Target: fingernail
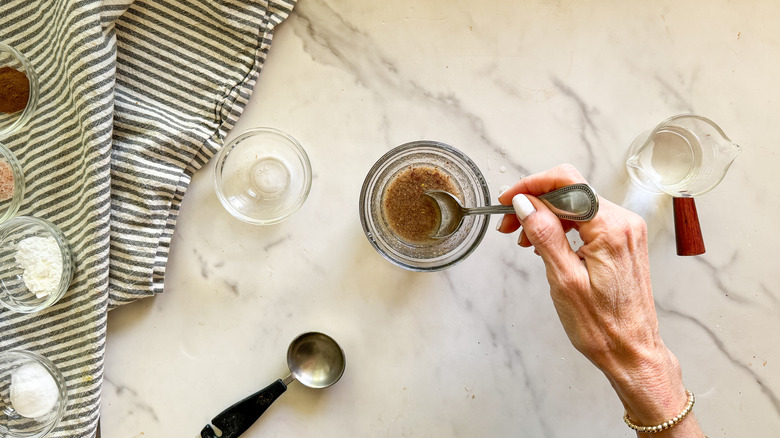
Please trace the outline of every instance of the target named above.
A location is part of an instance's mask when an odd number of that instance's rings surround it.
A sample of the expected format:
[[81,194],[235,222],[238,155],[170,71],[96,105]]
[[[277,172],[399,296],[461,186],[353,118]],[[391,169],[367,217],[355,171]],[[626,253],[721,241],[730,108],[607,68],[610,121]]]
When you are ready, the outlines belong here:
[[512,204],[518,218],[522,222],[529,215],[536,211],[533,205],[530,201],[524,194],[519,194],[514,196],[512,200]]
[[498,222],[497,224],[496,231],[500,231],[500,227],[501,228],[506,217],[507,216],[502,216]]
[[524,234],[524,230],[520,230],[522,231],[519,234],[519,236],[517,242],[518,245],[522,245],[521,244]]
[[499,190],[498,198],[499,198],[511,187],[508,185],[504,185],[500,186],[498,190]]

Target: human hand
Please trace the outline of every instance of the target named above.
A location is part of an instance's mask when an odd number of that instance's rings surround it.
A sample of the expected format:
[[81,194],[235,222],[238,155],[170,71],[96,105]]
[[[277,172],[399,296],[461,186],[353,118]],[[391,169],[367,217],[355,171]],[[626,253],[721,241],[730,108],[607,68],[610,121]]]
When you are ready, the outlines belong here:
[[[517,214],[503,217],[499,232],[510,233],[523,228],[518,244],[524,247],[533,246],[544,262],[552,300],[565,331],[574,346],[606,375],[633,421],[642,425],[660,424],[679,414],[687,400],[678,361],[663,343],[659,332],[652,291],[647,250],[647,227],[642,217],[601,198],[599,212],[591,221],[579,223],[559,220],[544,204],[534,197],[567,185],[587,182],[572,165],[561,165],[550,170],[524,178],[502,193],[498,200],[505,205],[514,204]],[[661,432],[658,436],[703,436],[695,420],[690,415],[674,427]],[[575,252],[571,247],[565,233],[573,228],[578,231],[584,244]]]

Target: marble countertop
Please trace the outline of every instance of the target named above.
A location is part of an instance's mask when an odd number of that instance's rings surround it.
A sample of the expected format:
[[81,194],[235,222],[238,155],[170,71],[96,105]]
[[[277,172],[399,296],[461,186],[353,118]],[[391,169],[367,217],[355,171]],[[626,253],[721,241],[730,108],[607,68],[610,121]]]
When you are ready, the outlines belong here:
[[237,221],[221,207],[213,190],[213,164],[196,174],[184,201],[172,245],[164,293],[110,312],[101,416],[103,437],[193,437],[224,407],[287,374],[285,355],[288,343],[302,331],[317,330],[331,334],[345,349],[348,367],[341,381],[326,390],[308,389],[296,382],[244,436],[251,437],[493,437],[634,436],[621,420],[622,406],[604,377],[569,344],[551,304],[541,259],[495,231],[496,216],[481,246],[461,264],[439,273],[415,273],[396,268],[375,252],[363,234],[358,217],[358,196],[366,172],[384,152],[407,141],[426,139],[449,143],[469,155],[483,171],[495,202],[499,187],[562,162],[574,163],[605,198],[625,204],[633,192],[624,168],[625,153],[635,136],[673,114],[694,112],[713,119],[744,149],[719,187],[696,199],[708,253],[694,258],[675,256],[671,200],[663,195],[637,203],[649,225],[651,266],[662,336],[681,361],[687,386],[697,394],[695,413],[710,437],[769,436],[780,427],[780,345],[772,338],[780,329],[780,273],[776,262],[780,197],[771,191],[779,162],[780,66],[780,4],[774,1],[522,1],[402,0],[391,2],[300,0],[292,16],[279,27],[256,91],[231,137],[250,127],[269,126],[291,133],[307,150],[315,173],[311,193],[302,209],[282,224],[262,228]]

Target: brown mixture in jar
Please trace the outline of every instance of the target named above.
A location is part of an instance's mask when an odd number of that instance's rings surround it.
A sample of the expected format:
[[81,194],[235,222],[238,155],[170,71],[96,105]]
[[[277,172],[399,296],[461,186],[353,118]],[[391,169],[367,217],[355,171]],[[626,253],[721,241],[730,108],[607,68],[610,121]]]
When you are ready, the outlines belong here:
[[440,217],[435,202],[423,193],[429,190],[440,190],[447,191],[460,198],[460,193],[448,174],[433,166],[423,165],[419,166],[411,166],[399,172],[388,184],[383,197],[383,208],[385,217],[392,232],[399,238],[412,245],[419,245],[436,242],[429,236],[438,229]]

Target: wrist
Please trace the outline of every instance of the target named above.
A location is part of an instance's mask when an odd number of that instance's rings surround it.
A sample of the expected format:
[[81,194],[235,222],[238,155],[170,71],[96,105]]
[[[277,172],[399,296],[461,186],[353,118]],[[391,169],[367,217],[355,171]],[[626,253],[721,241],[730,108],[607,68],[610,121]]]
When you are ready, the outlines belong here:
[[679,420],[674,419],[684,413],[690,401],[688,393],[683,383],[681,368],[677,359],[671,351],[666,348],[659,337],[652,347],[644,349],[635,347],[630,353],[625,351],[619,355],[620,360],[614,359],[602,362],[600,367],[610,382],[624,406],[625,412],[633,424],[643,426],[655,426],[674,420],[673,427],[652,434],[638,433],[640,437],[704,437],[692,411]]
[[615,390],[630,418],[638,424],[649,425],[659,424],[679,414],[687,402],[686,388],[683,383],[681,370],[677,359],[661,342],[656,348],[638,351],[624,357],[622,361],[613,363],[602,369]]
[[681,424],[688,416],[692,411],[695,401],[695,396],[691,391],[686,389],[687,402],[682,411],[677,415],[661,423],[653,425],[640,425],[633,422],[626,411],[623,418],[628,427],[640,433],[661,433]]

